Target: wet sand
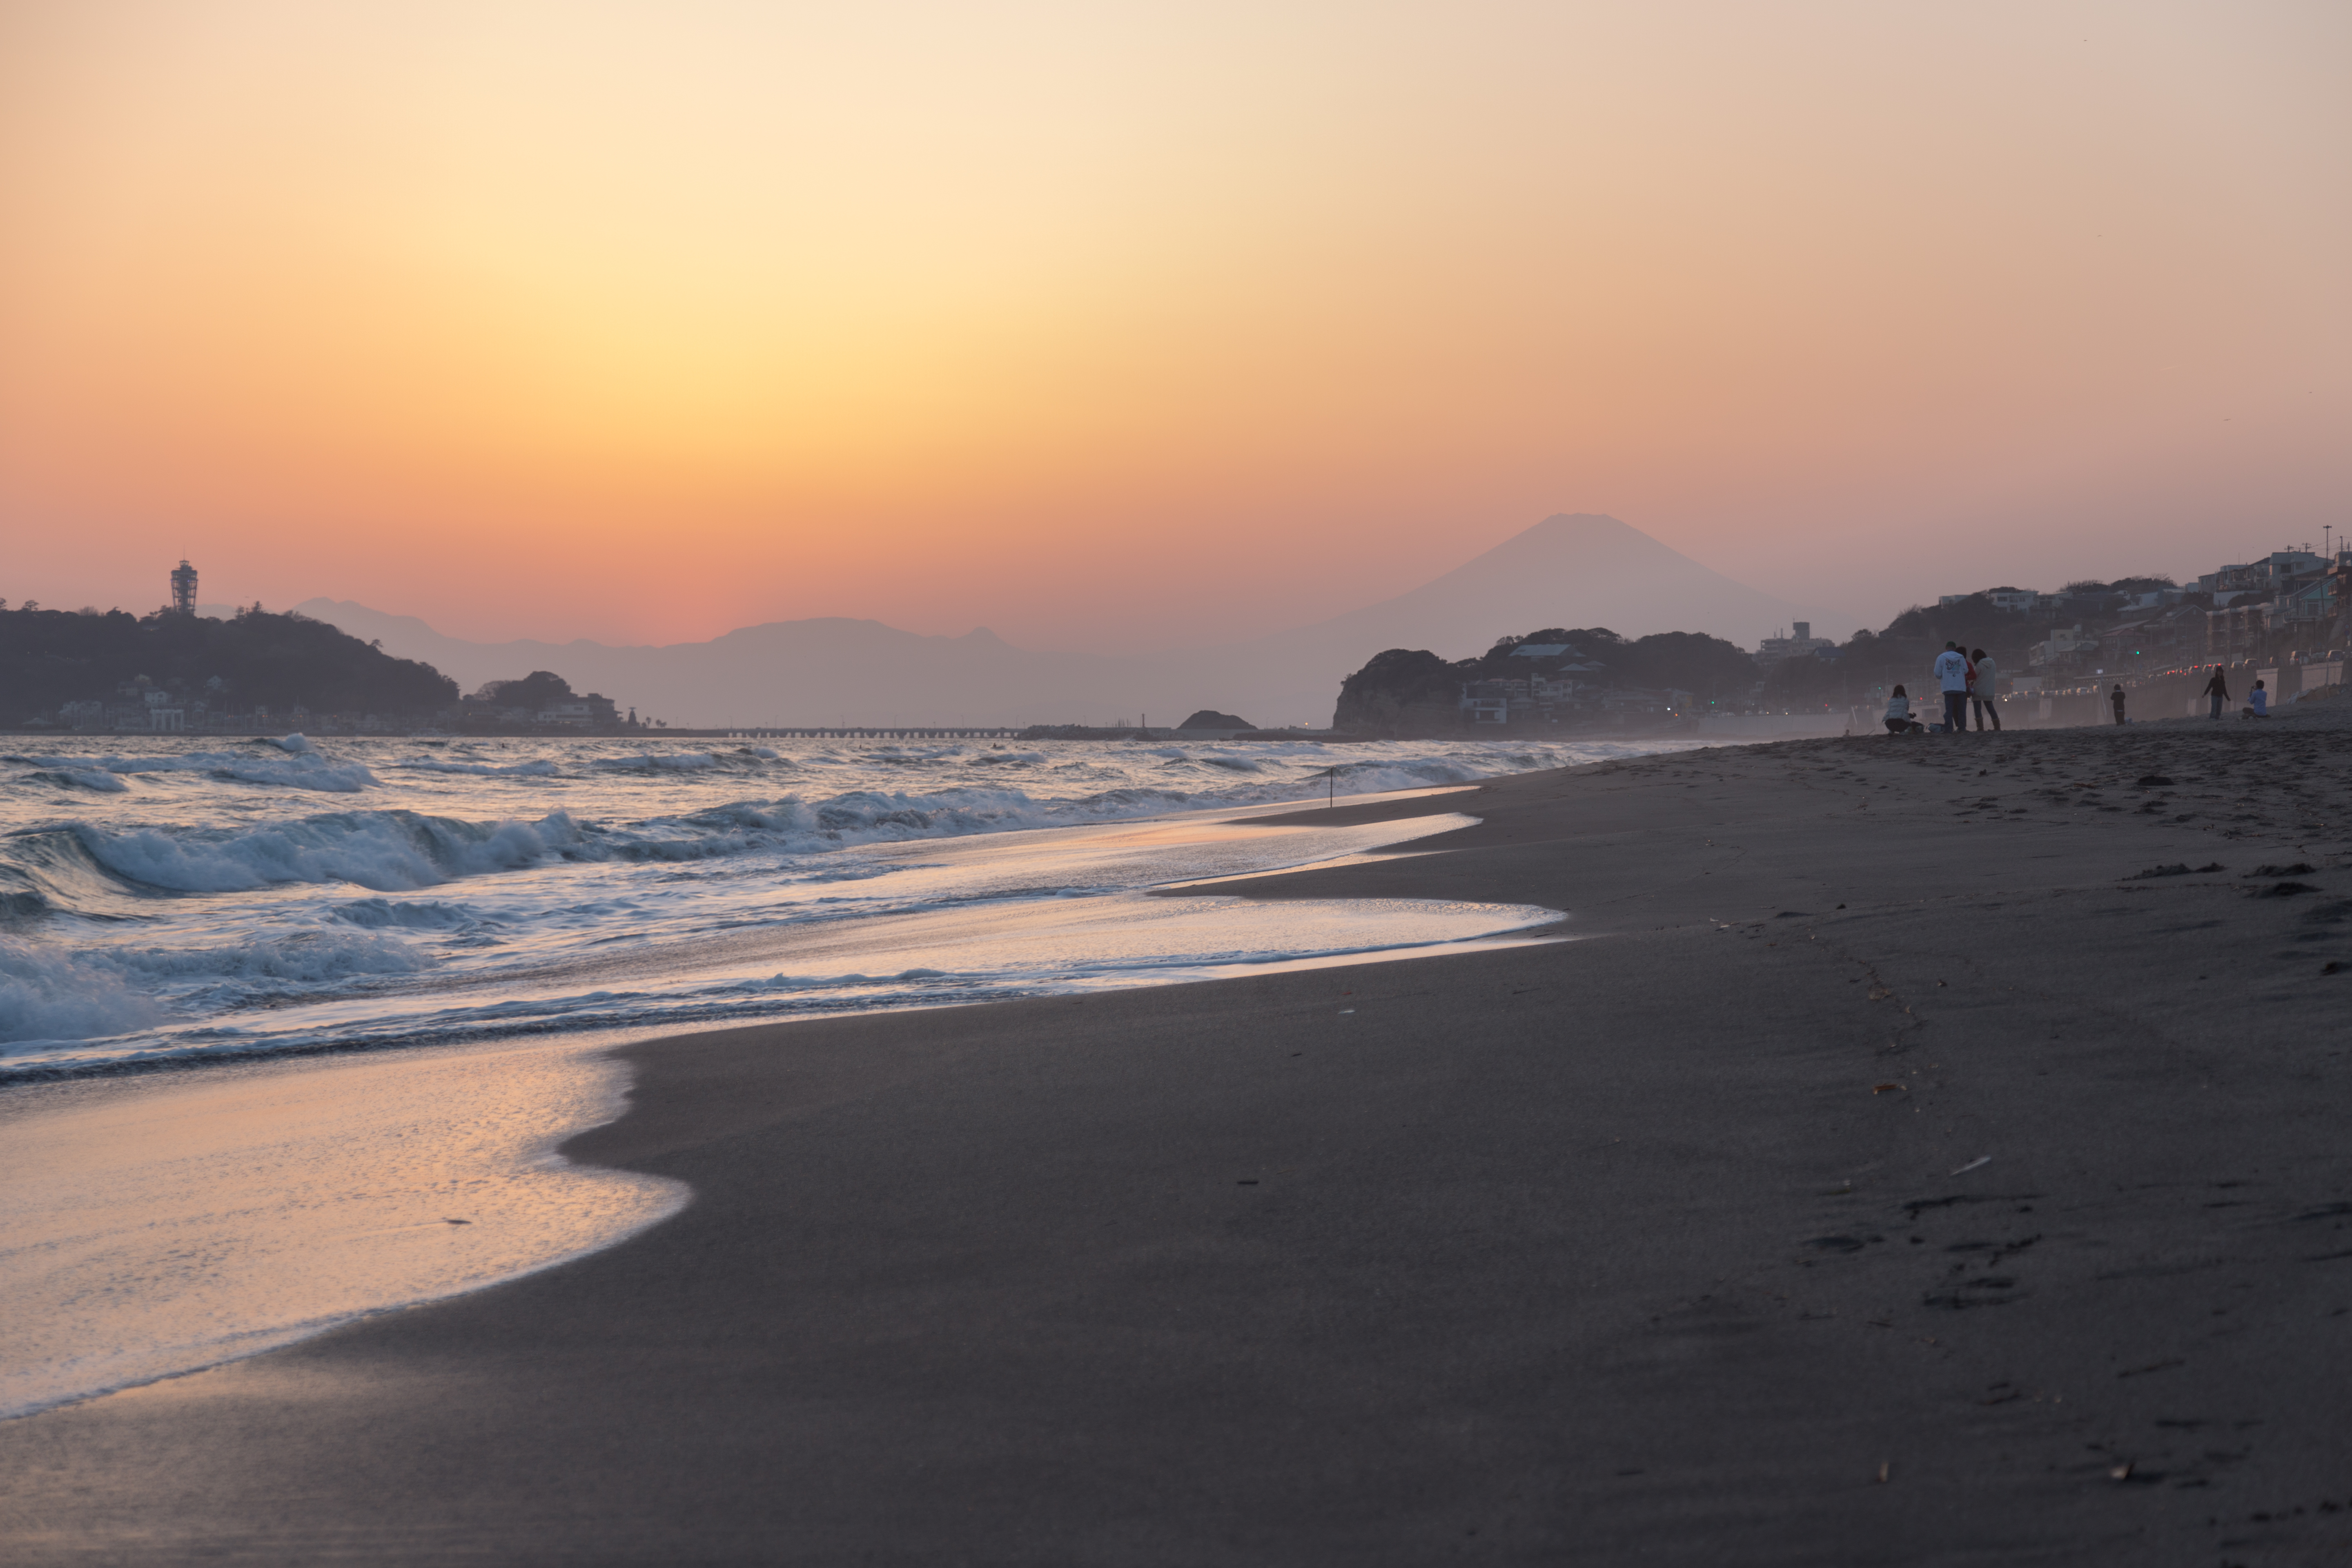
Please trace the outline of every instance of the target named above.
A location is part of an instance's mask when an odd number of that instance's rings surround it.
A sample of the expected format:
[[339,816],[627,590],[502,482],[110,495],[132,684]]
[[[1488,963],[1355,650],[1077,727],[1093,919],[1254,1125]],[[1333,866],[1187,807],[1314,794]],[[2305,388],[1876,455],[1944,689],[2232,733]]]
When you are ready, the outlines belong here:
[[453,1296],[608,1246],[677,1212],[689,1196],[677,1184],[553,1159],[554,1145],[621,1112],[631,1070],[589,1039],[369,1052],[16,1086],[0,1097],[0,1420],[275,1348],[390,1307]]
[[569,1152],[692,1184],[685,1213],[622,1247],[488,1291],[385,1317],[241,1363],[0,1425],[10,1561],[1074,1563],[2243,1563],[2333,1561],[2352,1548],[2352,1488],[2336,1369],[2352,1351],[2352,730],[2231,723],[1801,742],[1608,763],[1386,808],[1470,812],[1484,822],[1360,864],[1215,888],[1266,897],[1438,897],[1568,909],[1566,942],[1160,989],[740,1029],[635,1046],[635,1108]]

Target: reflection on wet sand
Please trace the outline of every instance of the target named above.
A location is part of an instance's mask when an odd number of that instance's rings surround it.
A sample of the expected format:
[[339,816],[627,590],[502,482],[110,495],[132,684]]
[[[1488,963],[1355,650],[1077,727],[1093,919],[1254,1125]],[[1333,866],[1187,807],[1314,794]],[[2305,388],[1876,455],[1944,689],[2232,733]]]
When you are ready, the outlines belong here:
[[[0,1323],[0,1417],[268,1351],[366,1313],[475,1289],[616,1242],[676,1212],[689,1196],[677,1183],[565,1163],[551,1152],[566,1137],[618,1114],[627,1068],[600,1054],[612,1044],[676,1032],[674,1021],[593,1034],[23,1086],[0,1100],[0,1173],[13,1208],[0,1247],[0,1289],[16,1309]],[[906,913],[773,923],[508,973],[473,1027],[539,996],[573,994],[620,1012],[644,992],[765,998],[772,1009],[872,1010],[1046,992],[1094,991],[1479,949],[1557,922],[1559,912],[1537,906],[1421,899],[1255,900],[1214,894],[1160,899],[1145,890],[1318,863],[1349,864],[1381,847],[1473,825],[1475,817],[1441,811],[1423,817],[1316,828],[1204,815],[901,847],[876,856],[912,889]],[[772,888],[772,905],[824,899],[822,888]]]
[[627,1069],[576,1041],[231,1068],[200,1075],[100,1080],[17,1089],[0,1109],[0,1186],[8,1192],[10,1216],[0,1255],[0,1415],[15,1415],[276,1347],[366,1312],[473,1289],[619,1240],[678,1210],[689,1195],[678,1183],[566,1163],[551,1152],[566,1137],[618,1113]]

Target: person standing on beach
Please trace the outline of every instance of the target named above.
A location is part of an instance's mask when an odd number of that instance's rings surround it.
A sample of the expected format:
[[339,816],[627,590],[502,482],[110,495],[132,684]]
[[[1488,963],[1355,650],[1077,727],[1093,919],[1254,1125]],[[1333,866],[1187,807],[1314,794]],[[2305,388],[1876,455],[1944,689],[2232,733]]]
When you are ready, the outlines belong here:
[[1948,733],[1965,732],[1967,725],[1967,706],[1969,698],[1968,661],[1956,642],[1948,642],[1946,649],[1935,661],[1934,669],[1942,691],[1944,710],[1943,730]]
[[2124,688],[2119,681],[2114,688],[2110,698],[2114,713],[2114,722],[2118,725],[2126,723],[2126,695]]
[[2218,721],[2229,694],[2222,668],[2215,665],[2212,668],[2212,675],[2203,690],[2210,699],[2210,718]]
[[1996,663],[1982,648],[1977,648],[1971,654],[1971,698],[1973,701],[1976,731],[1983,731],[1990,717],[1991,731],[1999,732],[2001,727],[1996,701],[1998,675]]

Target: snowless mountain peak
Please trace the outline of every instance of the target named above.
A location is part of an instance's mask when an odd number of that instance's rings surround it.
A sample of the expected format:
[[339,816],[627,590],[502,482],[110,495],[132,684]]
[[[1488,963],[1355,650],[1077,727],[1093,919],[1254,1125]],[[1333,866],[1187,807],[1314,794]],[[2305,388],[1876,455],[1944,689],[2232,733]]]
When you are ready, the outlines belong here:
[[720,724],[1108,722],[1112,715],[1215,709],[1279,724],[1328,721],[1342,679],[1389,647],[1428,649],[1450,660],[1481,654],[1502,637],[1545,626],[1605,626],[1629,638],[1664,631],[1706,632],[1747,646],[1797,619],[1835,626],[1841,616],[1780,599],[1727,578],[1612,516],[1563,512],[1547,517],[1416,588],[1320,623],[1234,645],[1128,658],[1022,650],[982,626],[959,637],[909,633],[867,618],[817,617],[741,627],[703,643],[621,647],[589,641],[479,643],[443,636],[421,620],[322,598],[298,607],[401,656],[430,661],[467,688],[541,668],[676,724]]

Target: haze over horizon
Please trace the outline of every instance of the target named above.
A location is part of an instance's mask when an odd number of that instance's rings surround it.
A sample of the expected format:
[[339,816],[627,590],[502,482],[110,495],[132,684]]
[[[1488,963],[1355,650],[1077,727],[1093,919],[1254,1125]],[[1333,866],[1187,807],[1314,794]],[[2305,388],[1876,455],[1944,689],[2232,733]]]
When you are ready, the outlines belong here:
[[467,639],[684,643],[768,622],[844,616],[947,637],[983,625],[1023,648],[1155,650],[1283,634],[1409,593],[1558,512],[1608,513],[1759,593],[1880,626],[1907,604],[1994,583],[2209,570],[2351,521],[2352,276],[2352,13],[2326,5],[1451,6],[772,8],[26,0],[0,16],[0,501],[11,598],[147,609],[184,554],[216,601],[355,600]]
[[1559,625],[1608,627],[1630,637],[1704,626],[1744,646],[1818,611],[1765,595],[1709,571],[1616,519],[1591,515],[1554,515],[1407,594],[1260,638],[1150,653],[1123,647],[1082,653],[1022,648],[987,631],[925,637],[869,619],[813,617],[733,629],[722,637],[654,647],[521,639],[492,642],[454,638],[426,622],[353,601],[316,598],[292,607],[399,656],[427,663],[468,689],[542,667],[677,723],[819,725],[845,718],[890,722],[1110,722],[1108,716],[1160,714],[1163,723],[1203,707],[1257,715],[1265,725],[1322,724],[1345,678],[1382,650],[1402,646],[1463,658],[1486,652],[1501,636]]

